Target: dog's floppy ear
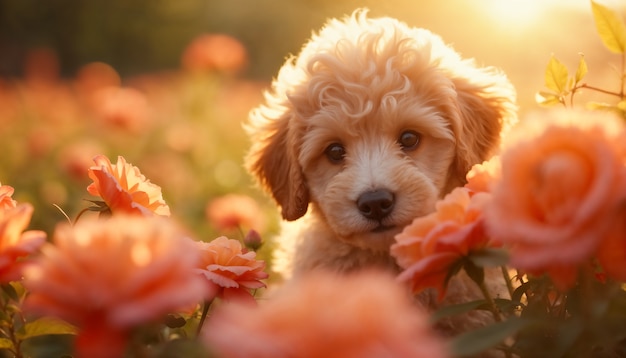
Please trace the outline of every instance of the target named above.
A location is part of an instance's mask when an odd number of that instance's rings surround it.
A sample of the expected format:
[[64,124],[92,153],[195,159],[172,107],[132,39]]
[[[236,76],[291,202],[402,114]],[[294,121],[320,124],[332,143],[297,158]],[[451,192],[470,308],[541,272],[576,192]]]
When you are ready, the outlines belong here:
[[461,76],[452,78],[456,92],[456,109],[458,117],[453,126],[457,142],[457,154],[456,169],[457,173],[464,180],[465,175],[473,165],[488,159],[497,152],[502,134],[516,122],[517,118],[516,94],[513,86],[504,74],[492,68],[472,68]]
[[279,100],[270,94],[266,94],[267,105],[262,106],[252,111],[246,129],[252,141],[251,148],[246,157],[245,164],[249,172],[253,174],[264,189],[270,193],[281,208],[282,217],[286,220],[296,220],[306,213],[309,201],[309,192],[298,159],[300,136],[295,114],[286,98],[281,100],[288,104],[278,104]]

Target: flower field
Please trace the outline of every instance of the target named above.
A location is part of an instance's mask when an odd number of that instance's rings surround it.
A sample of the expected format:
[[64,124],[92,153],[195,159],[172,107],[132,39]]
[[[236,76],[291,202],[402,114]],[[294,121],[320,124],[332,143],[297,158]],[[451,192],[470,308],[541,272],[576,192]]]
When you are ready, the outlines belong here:
[[67,215],[74,215],[86,206],[84,188],[90,181],[84,174],[96,155],[103,154],[114,160],[120,155],[140,168],[151,181],[164,188],[165,199],[172,207],[178,207],[176,216],[195,228],[207,232],[211,229],[202,225],[208,201],[223,194],[235,192],[256,195],[240,163],[246,149],[246,139],[240,125],[250,108],[260,101],[263,84],[240,79],[233,73],[248,60],[239,43],[230,37],[230,45],[219,36],[197,38],[208,46],[236,47],[229,59],[224,51],[217,60],[195,50],[191,43],[180,70],[122,79],[114,69],[102,62],[84,65],[73,78],[60,78],[54,53],[44,49],[32,50],[25,64],[24,79],[0,79],[0,115],[3,125],[3,146],[11,155],[2,159],[2,181],[19,187],[15,195],[18,200],[30,202],[39,209],[33,218],[33,225],[49,231],[63,215],[52,204],[60,206]]
[[[264,85],[237,76],[249,60],[244,46],[231,36],[210,34],[198,36],[181,55],[181,69],[124,79],[109,65],[98,62],[85,65],[72,78],[61,78],[55,53],[45,49],[33,49],[26,60],[23,78],[0,79],[0,120],[4,155],[0,162],[0,357],[67,357],[90,358],[141,357],[451,357],[626,357],[626,26],[619,13],[592,1],[592,10],[600,39],[617,60],[616,91],[589,86],[584,55],[573,75],[553,55],[545,72],[545,89],[537,94],[538,103],[547,107],[525,117],[504,138],[500,154],[470,170],[466,183],[439,200],[433,213],[416,219],[398,235],[390,251],[402,271],[397,275],[367,270],[341,277],[318,272],[284,284],[272,273],[272,235],[278,230],[275,209],[252,185],[241,164],[247,147],[240,120],[260,101]],[[444,305],[429,314],[415,303],[415,296],[432,289],[444,303],[450,281],[466,274],[480,298],[472,301]],[[475,312],[491,323],[453,337],[441,337],[433,326]],[[604,103],[576,103],[581,91],[597,91],[608,97]]]

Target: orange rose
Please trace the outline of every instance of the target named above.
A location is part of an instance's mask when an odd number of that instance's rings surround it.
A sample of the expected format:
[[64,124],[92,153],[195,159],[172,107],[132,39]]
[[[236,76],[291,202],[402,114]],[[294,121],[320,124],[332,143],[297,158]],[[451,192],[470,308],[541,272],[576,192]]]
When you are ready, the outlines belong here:
[[0,209],[6,209],[13,208],[17,206],[17,202],[13,199],[12,200],[12,196],[14,192],[14,188],[10,186],[6,185],[1,185],[0,183]]
[[165,216],[170,216],[170,209],[163,199],[160,187],[152,183],[143,176],[138,168],[126,162],[122,156],[118,157],[117,164],[112,164],[108,158],[103,155],[98,155],[93,159],[96,165],[89,168],[88,175],[94,182],[87,187],[87,191],[92,195],[101,197],[113,214],[118,212],[139,214],[144,215],[151,215],[155,214]]
[[530,120],[515,132],[520,136],[501,156],[502,171],[501,178],[493,188],[493,202],[485,212],[490,235],[504,243],[510,248],[512,266],[532,274],[548,273],[559,289],[566,289],[575,283],[580,265],[592,257],[598,246],[607,236],[614,224],[618,210],[626,198],[626,169],[624,165],[623,146],[624,127],[615,118],[592,112],[560,111],[548,113],[540,122]]
[[259,280],[268,278],[268,274],[263,271],[265,267],[265,262],[256,260],[256,253],[252,251],[245,252],[240,242],[236,240],[229,239],[225,237],[220,237],[209,242],[196,242],[201,258],[199,262],[197,271],[205,277],[213,291],[217,292],[217,297],[230,300],[234,299],[247,301],[248,303],[255,304],[252,294],[248,290],[266,287],[264,283]]
[[[46,239],[46,235],[44,231],[34,230],[24,231],[28,226],[34,209],[31,204],[23,203],[14,207],[0,208],[0,283],[5,283],[21,279],[23,267],[26,263],[23,258],[36,252],[44,243]],[[8,186],[1,186],[0,191],[6,190]],[[1,200],[6,201],[6,197]]]
[[490,159],[480,164],[474,165],[466,175],[467,183],[465,187],[475,192],[490,192],[494,181],[500,176],[500,159],[498,156],[494,156]]
[[368,271],[346,276],[341,276],[319,272],[290,281],[256,307],[244,305],[231,305],[221,306],[210,319],[203,340],[221,357],[235,357],[284,358],[288,357],[311,358],[317,357],[334,358],[415,357],[441,358],[449,356],[443,344],[431,330],[426,315],[411,303],[403,288],[395,283],[392,278],[380,273]]
[[606,239],[602,241],[598,250],[597,255],[598,262],[607,276],[626,283],[626,204],[622,206],[622,211],[615,221],[615,226],[614,226]]
[[54,245],[48,244],[42,248],[42,256],[24,271],[24,285],[30,292],[24,304],[25,312],[57,317],[77,326],[79,330],[76,345],[77,357],[122,357],[130,331],[133,327],[159,319],[168,313],[180,310],[199,303],[206,294],[206,286],[194,271],[199,257],[194,244],[169,218],[116,215],[107,220],[82,219],[73,226],[65,224],[57,226],[53,238]]
[[391,246],[391,255],[395,257],[397,262],[404,270],[397,278],[402,281],[410,281],[414,292],[418,292],[432,286],[438,290],[440,300],[445,296],[447,279],[453,266],[472,251],[486,247],[490,243],[484,231],[482,216],[482,210],[490,198],[488,193],[478,193],[472,196],[467,188],[456,188],[442,200],[437,203],[435,212],[426,216],[417,218],[400,233],[395,237],[396,243]]

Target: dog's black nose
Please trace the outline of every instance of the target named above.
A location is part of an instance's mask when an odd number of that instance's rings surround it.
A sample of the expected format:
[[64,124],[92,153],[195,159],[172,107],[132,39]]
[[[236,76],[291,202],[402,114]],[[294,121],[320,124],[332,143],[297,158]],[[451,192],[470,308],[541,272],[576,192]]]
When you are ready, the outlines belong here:
[[382,190],[377,190],[364,193],[358,198],[356,203],[359,211],[366,218],[377,220],[381,220],[387,216],[392,212],[395,202],[393,193],[384,189]]

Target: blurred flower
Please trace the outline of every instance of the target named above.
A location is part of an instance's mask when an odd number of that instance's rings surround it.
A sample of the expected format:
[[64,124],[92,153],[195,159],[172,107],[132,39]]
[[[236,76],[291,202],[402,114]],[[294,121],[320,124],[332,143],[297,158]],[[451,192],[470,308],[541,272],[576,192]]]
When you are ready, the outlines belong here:
[[55,132],[48,126],[41,125],[41,127],[37,128],[32,128],[26,136],[25,141],[27,144],[27,148],[29,157],[34,158],[42,158],[48,155],[56,144],[58,140],[55,136]]
[[29,226],[33,211],[33,206],[27,203],[17,204],[13,201],[12,204],[6,194],[10,191],[12,194],[13,188],[3,185],[0,188],[1,194],[0,221],[0,283],[5,283],[21,279],[23,267],[26,263],[23,258],[36,252],[44,243],[46,239],[46,235],[44,231],[35,230],[23,231]]
[[79,330],[75,349],[78,357],[122,357],[131,328],[160,319],[168,313],[197,304],[205,295],[206,285],[194,272],[199,257],[193,241],[189,238],[168,218],[127,216],[121,215],[105,220],[84,219],[72,226],[60,223],[55,230],[52,243],[42,247],[42,256],[24,271],[24,285],[30,292],[24,304],[25,312],[56,317],[76,326]]
[[426,316],[411,303],[403,288],[395,283],[392,278],[380,273],[368,271],[342,277],[320,272],[290,281],[256,307],[241,305],[222,306],[212,317],[204,334],[205,342],[222,357],[230,358],[239,357],[279,358],[286,357],[366,358],[381,357],[418,357],[439,358],[449,356],[443,344],[431,330]]
[[440,300],[445,296],[447,280],[454,265],[465,256],[469,255],[471,251],[481,249],[489,245],[489,241],[484,231],[482,213],[486,204],[490,199],[490,195],[486,193],[478,193],[471,196],[468,188],[456,188],[442,200],[437,202],[435,212],[426,216],[417,218],[400,233],[396,237],[396,243],[391,246],[391,255],[395,257],[397,262],[404,270],[398,277],[399,281],[410,281],[414,292],[419,292],[430,287],[437,288]]
[[[168,197],[178,201],[178,206],[180,209],[179,215],[193,212],[194,220],[205,225],[206,221],[202,215],[196,216],[196,209],[191,209],[188,204],[190,200],[196,202],[199,207],[203,206],[205,194],[201,191],[207,184],[202,180],[198,180],[198,173],[200,162],[188,160],[188,157],[180,155],[171,151],[165,151],[157,153],[144,155],[141,159],[142,173],[153,181],[159,183],[162,188],[167,188]],[[176,202],[167,201],[176,206]]]
[[106,156],[98,155],[93,159],[96,165],[89,168],[88,175],[94,181],[87,187],[87,191],[92,195],[101,197],[104,201],[112,213],[122,212],[149,215],[155,214],[165,216],[170,216],[170,209],[163,199],[160,187],[152,183],[143,176],[138,168],[126,162],[122,156],[119,156],[116,164],[112,164]]
[[133,88],[113,87],[105,87],[94,93],[93,101],[93,109],[97,117],[101,119],[108,125],[126,130],[132,133],[140,133],[145,130],[150,121],[149,105],[146,96],[141,92]]
[[262,232],[264,228],[263,215],[256,201],[249,197],[244,195],[232,194],[227,195],[214,199],[206,206],[206,214],[209,221],[217,230],[222,231],[237,229],[244,227],[251,228]]
[[264,272],[266,262],[256,260],[256,253],[252,251],[245,252],[239,241],[220,237],[208,242],[197,242],[196,244],[201,257],[196,271],[206,278],[212,291],[216,291],[216,296],[228,300],[237,300],[254,304],[255,302],[249,290],[267,287],[260,280],[268,278],[268,274]]
[[617,118],[591,112],[561,111],[550,112],[538,121],[526,120],[525,125],[516,130],[521,139],[513,143],[501,156],[502,174],[500,180],[493,187],[493,202],[486,210],[486,217],[489,233],[510,248],[511,264],[522,271],[536,275],[547,273],[559,289],[565,290],[575,283],[580,265],[591,258],[601,241],[605,239],[614,225],[620,207],[626,199],[626,169],[624,165],[623,147],[624,129]]
[[475,192],[490,192],[494,181],[500,176],[500,160],[499,156],[494,156],[480,164],[474,165],[470,170],[466,176],[467,180],[465,187]]
[[98,62],[92,62],[80,68],[76,77],[76,84],[78,95],[86,94],[92,94],[100,89],[108,87],[119,87],[121,84],[121,78],[115,69],[106,63]]
[[87,139],[68,144],[62,149],[57,156],[59,165],[67,176],[75,180],[80,181],[85,180],[85,173],[92,165],[94,156],[103,151],[102,145],[92,140]]
[[12,198],[12,196],[14,192],[14,188],[10,186],[0,184],[0,210],[4,210],[12,208],[14,208],[17,206],[17,202]]
[[60,80],[60,67],[57,55],[51,48],[37,48],[31,50],[28,52],[24,62],[24,76],[27,83],[31,86],[45,86],[54,84]]
[[617,217],[607,237],[601,243],[596,256],[604,274],[610,278],[618,280],[626,283],[626,201],[621,206],[621,212]]
[[218,34],[205,34],[197,37],[190,43],[184,51],[182,57],[182,67],[187,70],[196,71],[216,71],[230,73],[235,73],[241,71],[247,64],[247,51],[241,42],[234,38],[228,35]]

